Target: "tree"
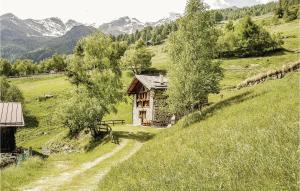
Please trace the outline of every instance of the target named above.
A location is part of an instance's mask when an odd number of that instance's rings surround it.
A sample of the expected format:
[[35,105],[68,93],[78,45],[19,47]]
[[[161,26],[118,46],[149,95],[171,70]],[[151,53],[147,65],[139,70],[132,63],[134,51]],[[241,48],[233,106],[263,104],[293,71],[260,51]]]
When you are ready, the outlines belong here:
[[152,64],[151,60],[154,55],[153,54],[150,50],[148,50],[145,44],[142,40],[139,40],[132,46],[127,50],[121,60],[121,63],[122,67],[130,69],[134,74],[139,74],[143,71],[147,70],[151,65]]
[[207,11],[207,7],[199,0],[188,0],[184,15],[179,22],[179,30],[176,32],[171,34],[168,41],[168,47],[170,56],[172,61],[168,75],[169,79],[168,90],[167,89],[168,98],[167,102],[171,113],[174,113],[180,116],[185,114],[197,108],[200,108],[207,102],[208,94],[219,92],[219,82],[222,78],[222,70],[219,62],[214,62],[213,59],[217,53],[217,46],[216,42],[218,37],[218,33],[215,27],[215,23],[213,15]]
[[272,37],[267,31],[260,26],[255,24],[251,19],[250,17],[245,17],[237,26],[235,31],[235,35],[237,40],[237,46],[239,47],[235,50],[239,52],[240,56],[252,56],[261,55],[269,51],[274,51],[276,48],[281,46],[282,45],[275,42],[278,42],[274,39]]
[[39,71],[42,72],[48,72],[52,71],[59,72],[65,71],[67,64],[65,60],[66,59],[64,55],[54,54],[52,57],[44,60],[39,63]]
[[297,18],[299,14],[299,7],[300,1],[298,0],[279,0],[278,5],[278,6],[275,10],[275,16],[277,16],[277,18],[284,18],[286,22],[291,21],[297,19]]
[[59,72],[64,71],[66,69],[67,65],[65,61],[65,59],[63,55],[55,54],[52,57],[52,70],[55,70]]
[[12,70],[11,63],[6,59],[0,58],[0,76],[7,76],[11,75],[11,68]]
[[217,11],[215,11],[214,15],[216,23],[217,22],[221,22],[223,20],[223,16],[221,12]]
[[[122,92],[121,71],[119,65],[120,58],[124,52],[124,47],[117,42],[113,42],[110,38],[101,33],[97,33],[79,41],[76,46],[74,51],[74,55],[68,60],[67,75],[73,84],[77,85],[77,92],[71,100],[74,100],[73,104],[69,105],[65,108],[64,125],[70,128],[70,134],[74,136],[84,129],[88,129],[92,132],[97,132],[100,123],[105,115],[116,110],[115,106],[122,98],[123,93]],[[98,132],[92,135],[95,137],[99,135]]]
[[80,91],[80,93],[74,94],[77,96],[74,96],[66,103],[64,111],[63,111],[65,115],[64,117],[63,124],[64,126],[69,128],[70,131],[69,134],[71,137],[76,136],[82,131],[85,130],[89,130],[91,133],[93,137],[97,137],[101,135],[99,129],[99,123],[102,119],[102,117],[100,117],[105,115],[105,109],[102,104],[99,104],[99,100],[97,98],[89,96],[86,91]]
[[21,76],[31,75],[37,72],[37,67],[33,62],[33,61],[28,59],[22,60],[19,59],[14,62],[16,63],[14,63],[12,68],[15,75],[20,75],[18,76],[22,75]]
[[24,98],[21,91],[15,86],[9,83],[6,78],[2,77],[0,77],[0,102],[24,102]]
[[226,22],[225,29],[226,31],[230,32],[234,31],[234,26],[233,21],[230,20],[227,24]]
[[230,57],[234,56],[237,57],[241,57],[258,56],[263,55],[269,52],[272,52],[280,48],[283,43],[279,34],[272,35],[263,28],[263,27],[256,24],[252,21],[250,17],[244,17],[235,27],[231,21],[225,25],[225,29],[222,34],[218,40],[219,47],[220,51],[220,57]]

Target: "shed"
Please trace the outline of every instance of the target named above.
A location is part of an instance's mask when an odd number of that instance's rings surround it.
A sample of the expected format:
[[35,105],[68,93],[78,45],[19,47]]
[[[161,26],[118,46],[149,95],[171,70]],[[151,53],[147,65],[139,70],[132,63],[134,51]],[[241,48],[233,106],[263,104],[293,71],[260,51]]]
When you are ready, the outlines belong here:
[[162,75],[135,75],[135,76],[130,85],[127,91],[128,94],[133,96],[132,111],[132,117],[133,125],[142,125],[146,126],[150,125],[157,126],[166,126],[170,123],[170,118],[169,114],[165,112],[163,108],[166,106],[166,97],[164,93],[167,89],[168,85],[168,81],[166,77]]
[[23,114],[22,107],[21,103],[11,102],[6,103],[0,102],[0,128],[1,148],[1,153],[9,152],[13,152],[16,148],[15,134],[18,127],[22,127],[25,125],[24,120]]

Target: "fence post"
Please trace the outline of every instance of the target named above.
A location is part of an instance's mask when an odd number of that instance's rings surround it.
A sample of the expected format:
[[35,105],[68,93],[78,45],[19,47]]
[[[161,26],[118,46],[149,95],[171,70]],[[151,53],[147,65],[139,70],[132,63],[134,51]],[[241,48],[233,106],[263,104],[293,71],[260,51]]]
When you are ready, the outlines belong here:
[[29,147],[29,156],[32,156],[32,147]]

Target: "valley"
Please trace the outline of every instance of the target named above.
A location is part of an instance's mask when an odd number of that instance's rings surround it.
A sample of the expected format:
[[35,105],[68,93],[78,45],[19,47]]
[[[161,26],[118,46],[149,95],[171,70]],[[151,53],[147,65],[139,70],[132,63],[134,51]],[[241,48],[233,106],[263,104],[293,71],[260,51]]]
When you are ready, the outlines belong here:
[[[255,24],[261,25],[271,34],[280,33],[284,42],[280,50],[261,56],[214,58],[213,62],[218,60],[224,76],[220,83],[220,93],[208,94],[208,103],[203,109],[195,110],[184,116],[174,125],[168,128],[160,128],[144,126],[132,126],[134,100],[132,96],[127,95],[127,90],[135,75],[127,67],[120,70],[121,89],[125,98],[116,104],[117,112],[111,112],[104,116],[102,120],[125,120],[125,124],[112,126],[112,134],[99,138],[94,138],[89,131],[82,131],[74,137],[70,137],[70,129],[62,124],[61,114],[74,95],[81,91],[69,74],[62,73],[14,78],[8,78],[9,82],[19,88],[25,99],[23,104],[26,127],[18,128],[16,135],[17,147],[32,148],[34,156],[18,165],[12,165],[1,170],[1,190],[49,191],[54,190],[154,190],[297,190],[299,186],[298,178],[300,170],[298,163],[299,159],[299,81],[300,77],[299,70],[288,73],[283,79],[268,79],[263,83],[237,90],[237,85],[248,78],[300,61],[300,18],[287,22],[282,19],[273,24],[273,12],[252,18]],[[89,26],[85,26],[73,21],[67,31],[57,33],[59,37],[25,37],[26,41],[33,43],[30,51],[18,45],[20,53],[39,60],[49,54],[49,48],[70,55],[77,41],[99,29],[115,35],[131,33],[148,25],[154,26],[161,22],[171,22],[179,16],[176,14],[172,17],[153,23],[142,23],[135,19],[124,17],[101,26],[97,29]],[[145,47],[153,54],[150,71],[168,75],[174,66],[168,50],[168,41],[157,45]],[[8,50],[16,45],[12,40],[0,48]],[[229,21],[223,21],[216,26],[224,27]],[[39,100],[39,98],[50,94],[50,99]],[[234,20],[235,24],[243,19]],[[37,49],[42,44],[48,44]],[[6,55],[12,55],[9,50]],[[42,22],[31,21],[39,24]]]

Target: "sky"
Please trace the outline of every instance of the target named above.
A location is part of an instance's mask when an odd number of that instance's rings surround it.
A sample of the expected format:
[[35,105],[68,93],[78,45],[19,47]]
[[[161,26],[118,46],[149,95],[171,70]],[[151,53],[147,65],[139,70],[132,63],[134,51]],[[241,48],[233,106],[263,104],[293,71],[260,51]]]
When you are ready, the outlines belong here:
[[[12,13],[22,19],[32,18],[33,19],[42,19],[52,17],[57,17],[65,21],[72,19],[85,24],[92,24],[94,23],[98,25],[105,22],[109,22],[123,16],[127,16],[136,18],[143,22],[155,21],[168,16],[171,12],[179,13],[183,13],[186,4],[186,0],[0,0],[0,15],[7,13]],[[274,0],[204,0],[210,7],[215,9],[236,6],[240,7],[269,2]]]

